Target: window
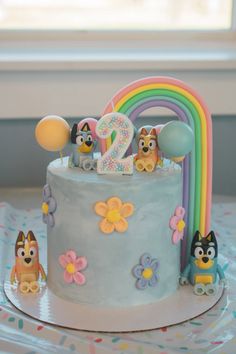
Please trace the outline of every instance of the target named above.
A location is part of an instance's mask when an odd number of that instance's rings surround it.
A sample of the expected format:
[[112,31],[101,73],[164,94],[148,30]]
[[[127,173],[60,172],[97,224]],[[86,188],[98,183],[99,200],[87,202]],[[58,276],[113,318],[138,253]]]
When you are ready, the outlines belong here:
[[55,29],[66,30],[88,30],[108,31],[113,30],[117,31],[124,30],[154,31],[173,30],[229,30],[232,25],[232,14],[233,0],[122,0],[42,0],[38,1],[32,0],[0,0],[0,29],[19,29],[28,30],[32,29],[43,30]]

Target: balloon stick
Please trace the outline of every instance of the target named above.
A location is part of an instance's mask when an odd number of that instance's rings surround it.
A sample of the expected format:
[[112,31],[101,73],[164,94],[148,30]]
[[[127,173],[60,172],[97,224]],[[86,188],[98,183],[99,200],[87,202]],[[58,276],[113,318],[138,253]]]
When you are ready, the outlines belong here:
[[61,162],[62,165],[63,163],[63,154],[61,149],[59,153],[60,154]]

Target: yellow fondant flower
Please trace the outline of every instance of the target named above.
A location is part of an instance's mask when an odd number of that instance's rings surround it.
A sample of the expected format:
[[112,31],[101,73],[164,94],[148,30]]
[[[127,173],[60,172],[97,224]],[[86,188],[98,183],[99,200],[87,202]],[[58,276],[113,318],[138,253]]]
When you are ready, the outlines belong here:
[[126,218],[132,215],[134,210],[134,207],[132,203],[124,203],[117,197],[111,197],[105,202],[97,202],[95,205],[95,210],[96,214],[103,217],[99,224],[100,230],[104,233],[109,234],[114,231],[121,232],[125,232],[128,227],[128,223]]

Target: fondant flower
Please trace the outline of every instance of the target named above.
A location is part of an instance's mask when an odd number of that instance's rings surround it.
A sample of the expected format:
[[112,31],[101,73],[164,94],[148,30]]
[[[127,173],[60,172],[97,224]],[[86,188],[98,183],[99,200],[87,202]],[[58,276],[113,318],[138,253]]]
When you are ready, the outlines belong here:
[[183,239],[185,224],[185,223],[183,219],[185,214],[185,210],[183,207],[179,206],[175,209],[175,215],[171,217],[169,224],[170,228],[173,230],[174,230],[172,237],[172,241],[175,245],[176,244],[181,240]]
[[80,271],[86,268],[87,266],[87,259],[84,257],[77,257],[77,256],[75,252],[76,251],[70,250],[66,252],[66,254],[59,255],[59,261],[60,265],[64,268],[64,281],[67,283],[72,283],[74,282],[79,285],[83,285],[85,283],[86,279],[85,277]]
[[53,197],[51,193],[51,189],[49,185],[47,184],[46,184],[43,189],[43,202],[41,207],[43,215],[43,222],[49,226],[52,227],[55,225],[54,215],[53,215],[56,210],[57,206],[55,198]]
[[132,270],[133,275],[137,278],[136,285],[137,289],[144,289],[148,287],[148,286],[153,287],[157,285],[158,280],[157,273],[158,263],[157,259],[152,259],[150,255],[151,254],[146,253],[141,256],[140,260],[140,264],[136,265]]
[[126,219],[125,219],[133,214],[134,208],[133,203],[124,203],[117,197],[111,197],[105,202],[97,202],[95,205],[95,211],[98,215],[103,217],[99,224],[100,230],[104,233],[109,234],[116,230],[118,232],[125,232],[128,227],[128,223]]

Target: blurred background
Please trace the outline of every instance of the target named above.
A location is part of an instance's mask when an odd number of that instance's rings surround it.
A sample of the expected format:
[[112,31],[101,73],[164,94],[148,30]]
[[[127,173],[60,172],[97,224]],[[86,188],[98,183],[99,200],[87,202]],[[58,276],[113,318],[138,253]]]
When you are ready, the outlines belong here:
[[0,0],[0,18],[1,28],[10,29],[51,29],[102,30],[177,30],[229,29],[231,25],[232,0],[138,0],[42,0],[38,1],[30,0]]
[[[236,168],[234,162],[234,154],[236,150],[236,23],[236,9],[234,0],[42,0],[0,0],[0,188],[28,187],[42,187],[45,182],[47,164],[59,155],[44,151],[37,144],[34,138],[34,129],[39,119],[48,114],[57,114],[66,118],[71,126],[80,119],[90,116],[99,118],[108,100],[123,86],[142,77],[163,75],[172,76],[183,81],[194,88],[203,98],[212,113],[214,141],[214,157],[213,194],[236,195]],[[137,122],[138,126],[146,124],[157,125],[176,118],[172,112],[165,109],[156,108],[144,112]]]

